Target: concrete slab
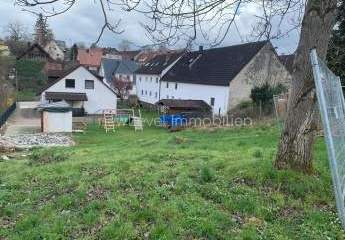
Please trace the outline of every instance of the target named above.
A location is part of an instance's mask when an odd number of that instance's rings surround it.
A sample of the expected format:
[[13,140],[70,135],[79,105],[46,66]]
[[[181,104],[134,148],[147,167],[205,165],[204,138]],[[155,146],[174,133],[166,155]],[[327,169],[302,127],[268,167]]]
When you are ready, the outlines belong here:
[[38,102],[19,102],[17,106],[17,108],[8,120],[7,124],[5,128],[5,136],[9,136],[21,134],[37,133],[41,131],[41,126],[40,117],[39,113],[35,110],[33,109],[38,106]]

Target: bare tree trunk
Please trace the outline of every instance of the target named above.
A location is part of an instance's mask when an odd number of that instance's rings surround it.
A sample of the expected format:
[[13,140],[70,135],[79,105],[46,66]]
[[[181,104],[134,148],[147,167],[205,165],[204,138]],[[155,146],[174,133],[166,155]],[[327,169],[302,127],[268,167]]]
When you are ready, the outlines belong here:
[[312,147],[315,141],[316,123],[316,97],[311,64],[309,58],[309,51],[315,46],[321,58],[325,59],[332,30],[334,26],[337,9],[337,0],[308,0],[302,24],[300,40],[296,53],[293,66],[293,77],[288,107],[288,114],[282,134],[276,159],[275,166],[279,169],[288,169],[288,168],[307,173],[313,173],[312,152]]

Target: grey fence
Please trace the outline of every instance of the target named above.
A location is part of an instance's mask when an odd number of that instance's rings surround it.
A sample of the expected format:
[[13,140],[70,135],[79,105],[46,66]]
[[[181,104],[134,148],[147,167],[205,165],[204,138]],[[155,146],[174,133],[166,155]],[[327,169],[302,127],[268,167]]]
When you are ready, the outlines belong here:
[[313,67],[314,78],[320,111],[323,124],[324,132],[327,148],[333,182],[338,213],[343,226],[345,229],[345,103],[341,85],[340,78],[336,76],[318,56],[316,50],[312,50],[311,55],[311,60]]
[[16,102],[13,103],[13,104],[2,113],[0,113],[0,128],[4,125],[10,116],[14,111],[16,108]]

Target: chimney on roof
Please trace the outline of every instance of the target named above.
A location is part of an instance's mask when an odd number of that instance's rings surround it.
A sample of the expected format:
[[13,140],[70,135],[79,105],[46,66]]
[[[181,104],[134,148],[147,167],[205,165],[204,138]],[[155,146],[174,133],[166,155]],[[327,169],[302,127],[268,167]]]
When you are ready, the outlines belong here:
[[199,53],[202,54],[203,52],[203,46],[199,46]]

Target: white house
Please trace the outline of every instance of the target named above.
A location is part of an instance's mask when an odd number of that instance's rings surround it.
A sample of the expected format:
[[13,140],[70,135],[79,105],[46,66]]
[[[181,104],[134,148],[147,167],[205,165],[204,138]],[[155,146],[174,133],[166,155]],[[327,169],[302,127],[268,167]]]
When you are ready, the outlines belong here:
[[[274,48],[269,41],[264,41],[204,50],[200,47],[199,51],[185,53],[160,79],[159,100],[168,99],[203,100],[211,106],[214,114],[225,114],[242,102],[250,100],[250,96],[252,88],[267,82],[272,85],[280,83],[284,84],[288,87],[290,83],[290,74],[279,60]],[[155,102],[152,99],[151,103]]]
[[86,114],[102,114],[102,111],[106,109],[116,109],[117,105],[117,97],[114,91],[97,76],[82,66],[77,66],[48,86],[41,92],[41,103],[55,102],[64,100],[72,106],[74,114],[75,114],[85,111]]
[[63,61],[65,57],[65,49],[58,45],[59,44],[55,41],[53,40],[48,43],[47,44],[44,48],[45,51],[55,60],[59,60]]
[[178,60],[182,55],[179,53],[168,53],[170,54],[159,55],[155,56],[152,60],[145,64],[135,72],[136,74],[136,87],[137,95],[140,101],[146,103],[150,104],[154,104],[161,99],[161,92],[160,94],[161,86],[161,79],[164,75]]

